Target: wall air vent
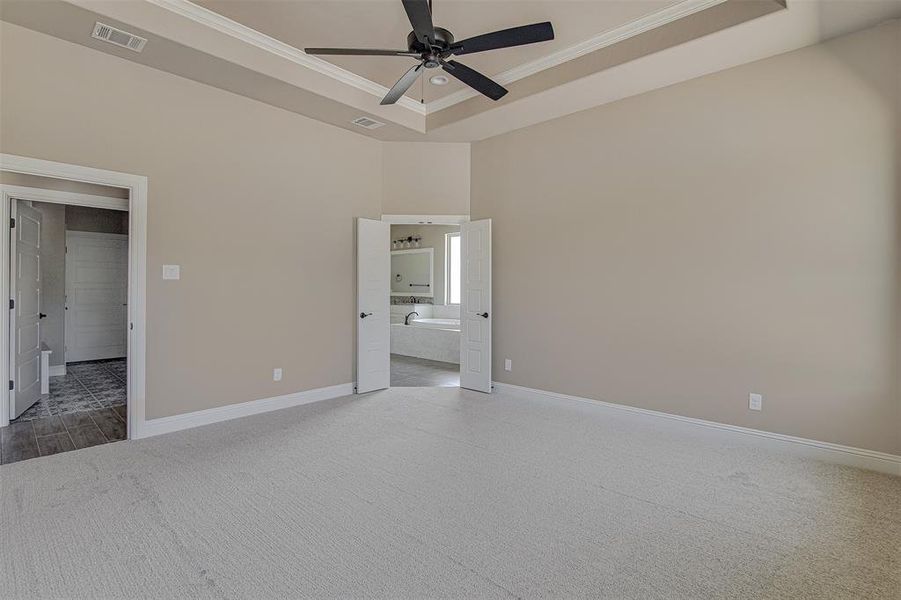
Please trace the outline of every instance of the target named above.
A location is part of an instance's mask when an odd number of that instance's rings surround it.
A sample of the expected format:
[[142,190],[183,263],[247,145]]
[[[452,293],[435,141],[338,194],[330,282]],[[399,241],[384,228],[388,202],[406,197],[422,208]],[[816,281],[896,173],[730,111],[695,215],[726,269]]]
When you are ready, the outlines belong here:
[[146,39],[105,24],[100,22],[96,22],[92,35],[92,37],[112,44],[138,52],[142,51],[147,41]]
[[367,117],[360,117],[353,120],[352,123],[359,126],[369,129],[375,129],[386,124]]

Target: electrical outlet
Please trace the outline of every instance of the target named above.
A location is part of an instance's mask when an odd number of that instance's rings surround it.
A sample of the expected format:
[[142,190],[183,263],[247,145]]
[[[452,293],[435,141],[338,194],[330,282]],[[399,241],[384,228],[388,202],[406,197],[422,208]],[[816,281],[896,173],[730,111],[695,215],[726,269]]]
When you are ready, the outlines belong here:
[[755,393],[749,393],[749,409],[756,411],[761,411],[762,407],[763,395]]
[[282,379],[282,369],[280,368],[276,368],[274,369],[273,370],[273,381],[281,381]]
[[510,359],[505,359],[505,371],[512,371],[512,360]]

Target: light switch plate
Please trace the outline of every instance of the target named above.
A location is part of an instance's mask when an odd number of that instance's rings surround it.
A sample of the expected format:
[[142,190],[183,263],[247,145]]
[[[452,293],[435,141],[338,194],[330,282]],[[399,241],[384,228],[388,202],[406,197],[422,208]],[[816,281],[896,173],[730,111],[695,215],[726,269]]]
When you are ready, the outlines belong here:
[[755,393],[749,393],[749,409],[756,411],[761,411],[762,407],[763,395]]
[[274,368],[273,371],[273,381],[277,382],[282,380],[282,368]]
[[180,279],[180,265],[163,265],[162,279],[167,280],[176,280]]
[[504,364],[505,371],[512,371],[512,360],[510,359],[505,359],[505,366]]

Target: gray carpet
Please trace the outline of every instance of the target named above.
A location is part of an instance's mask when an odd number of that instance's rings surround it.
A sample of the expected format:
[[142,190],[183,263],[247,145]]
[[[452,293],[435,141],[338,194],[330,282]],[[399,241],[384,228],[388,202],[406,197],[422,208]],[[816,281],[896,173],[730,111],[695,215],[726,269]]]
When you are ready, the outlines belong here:
[[826,464],[758,447],[752,437],[732,436],[687,424],[643,417],[586,403],[521,397],[509,392],[486,396],[453,388],[400,388],[365,396],[339,399],[134,442],[122,442],[1,466],[0,598],[574,598],[901,598],[901,478]]

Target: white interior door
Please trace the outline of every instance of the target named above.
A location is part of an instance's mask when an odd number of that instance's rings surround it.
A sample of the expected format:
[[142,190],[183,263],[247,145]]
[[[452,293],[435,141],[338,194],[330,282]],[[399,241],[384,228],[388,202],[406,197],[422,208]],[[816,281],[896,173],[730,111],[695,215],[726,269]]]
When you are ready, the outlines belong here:
[[493,317],[491,303],[491,219],[462,223],[461,230],[462,254],[461,277],[461,370],[460,375],[461,387],[487,393],[491,393],[491,323]]
[[389,387],[390,383],[390,251],[390,223],[359,218],[357,224],[357,394]]
[[40,311],[41,304],[40,245],[42,222],[41,213],[21,201],[12,201],[11,210],[15,225],[12,231],[10,277],[14,305],[10,310],[10,371],[13,384],[10,393],[10,418],[16,418],[37,401],[41,394],[40,380],[41,356]]
[[66,259],[65,362],[71,362],[125,357],[127,353],[127,290],[128,268],[128,240],[127,235],[66,231]]

